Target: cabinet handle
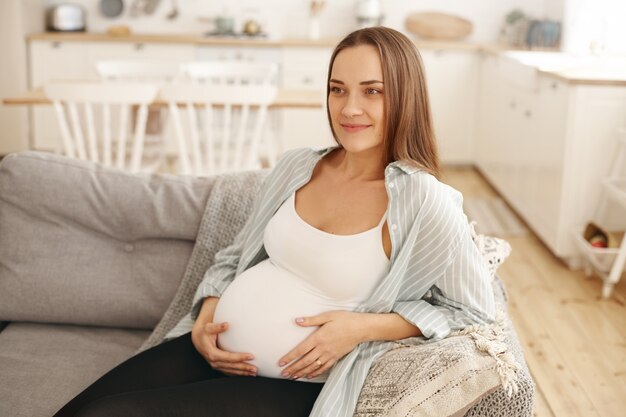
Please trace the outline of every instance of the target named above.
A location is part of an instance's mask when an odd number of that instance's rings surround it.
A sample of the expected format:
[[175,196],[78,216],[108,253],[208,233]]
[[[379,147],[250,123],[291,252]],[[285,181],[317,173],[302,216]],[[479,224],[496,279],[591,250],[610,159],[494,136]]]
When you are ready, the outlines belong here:
[[57,49],[61,47],[61,42],[55,41],[54,40],[51,44],[51,46],[53,49]]
[[551,83],[551,87],[553,90],[557,90],[558,88],[558,84],[557,82],[553,82]]
[[509,105],[509,106],[511,109],[515,109],[517,107],[517,103],[515,101],[511,101]]
[[303,84],[312,84],[313,80],[311,77],[307,76],[303,78],[302,81]]
[[527,118],[531,118],[532,114],[532,111],[530,110],[526,110],[524,113],[525,117]]
[[136,43],[134,47],[136,51],[137,50],[143,50],[145,46],[145,44],[141,43]]

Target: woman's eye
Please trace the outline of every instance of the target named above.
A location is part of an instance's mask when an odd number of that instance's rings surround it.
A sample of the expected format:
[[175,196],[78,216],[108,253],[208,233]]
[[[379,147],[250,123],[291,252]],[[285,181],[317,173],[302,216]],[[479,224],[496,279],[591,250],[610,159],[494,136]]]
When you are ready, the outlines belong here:
[[376,94],[380,94],[381,92],[380,90],[372,88],[368,88],[367,90],[366,88],[366,94],[374,95]]
[[343,90],[341,88],[334,86],[330,88],[330,91],[333,93],[338,94],[342,92]]

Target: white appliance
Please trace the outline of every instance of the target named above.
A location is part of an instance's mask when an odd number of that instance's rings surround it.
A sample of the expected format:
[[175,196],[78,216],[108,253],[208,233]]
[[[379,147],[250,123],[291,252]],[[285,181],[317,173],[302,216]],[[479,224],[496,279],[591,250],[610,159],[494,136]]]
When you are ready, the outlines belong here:
[[382,24],[384,17],[382,11],[381,4],[380,0],[358,0],[356,6],[356,17],[359,28],[362,28],[374,26],[378,26]]
[[86,30],[86,14],[84,8],[76,4],[68,4],[61,4],[49,7],[46,12],[46,28],[48,31],[63,32],[81,32]]

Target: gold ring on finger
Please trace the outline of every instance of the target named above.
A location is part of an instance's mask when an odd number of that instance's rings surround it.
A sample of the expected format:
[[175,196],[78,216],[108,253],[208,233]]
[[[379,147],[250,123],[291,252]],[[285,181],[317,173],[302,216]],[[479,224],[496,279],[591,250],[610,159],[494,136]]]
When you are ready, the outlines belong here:
[[316,361],[316,364],[321,367],[323,364],[318,358]]

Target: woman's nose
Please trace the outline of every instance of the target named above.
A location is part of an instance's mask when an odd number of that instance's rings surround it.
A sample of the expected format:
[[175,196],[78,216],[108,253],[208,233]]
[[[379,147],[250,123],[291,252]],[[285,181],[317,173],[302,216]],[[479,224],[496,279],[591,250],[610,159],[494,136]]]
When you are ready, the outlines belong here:
[[358,99],[358,98],[353,95],[349,95],[346,100],[345,104],[342,108],[342,115],[346,117],[352,117],[360,115],[364,112],[363,111]]

